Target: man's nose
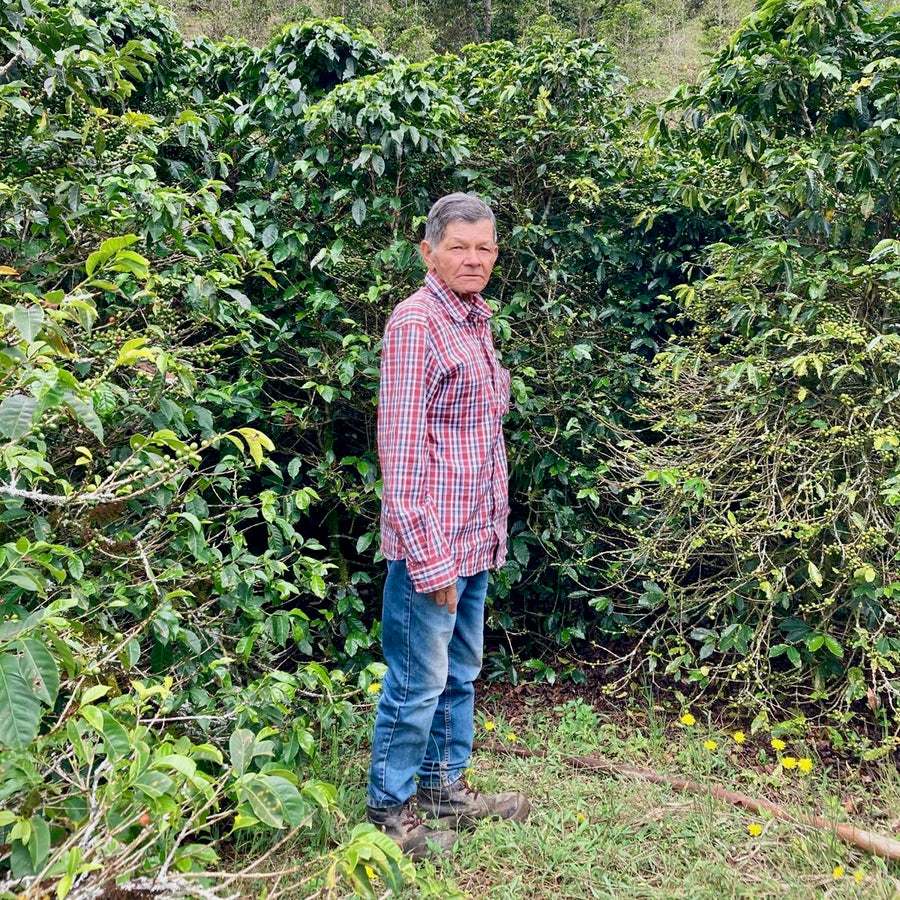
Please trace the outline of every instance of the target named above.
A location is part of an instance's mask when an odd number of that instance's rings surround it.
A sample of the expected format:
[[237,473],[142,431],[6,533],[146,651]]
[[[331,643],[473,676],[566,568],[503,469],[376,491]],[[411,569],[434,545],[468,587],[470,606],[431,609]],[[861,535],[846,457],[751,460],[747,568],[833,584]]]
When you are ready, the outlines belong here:
[[480,261],[478,253],[476,248],[472,248],[466,252],[465,259],[465,263],[468,265],[480,265]]

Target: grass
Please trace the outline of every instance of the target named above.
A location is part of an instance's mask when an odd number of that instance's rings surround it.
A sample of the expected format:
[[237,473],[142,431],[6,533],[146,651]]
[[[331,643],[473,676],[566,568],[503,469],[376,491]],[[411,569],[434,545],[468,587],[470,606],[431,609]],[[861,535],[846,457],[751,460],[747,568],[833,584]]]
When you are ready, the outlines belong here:
[[[606,718],[579,699],[554,708],[538,703],[517,716],[515,727],[502,720],[502,706],[478,712],[478,739],[547,751],[547,759],[527,759],[481,751],[473,759],[472,783],[484,791],[522,789],[533,799],[532,815],[526,824],[486,823],[462,837],[449,859],[417,864],[417,880],[402,891],[401,898],[490,898],[494,900],[613,900],[721,900],[725,898],[864,898],[868,900],[900,899],[900,864],[881,861],[841,842],[831,833],[753,815],[707,796],[687,795],[669,787],[575,768],[561,758],[567,755],[592,755],[616,762],[684,776],[777,802],[799,815],[815,813],[890,836],[900,824],[891,817],[900,815],[900,775],[890,764],[863,771],[851,764],[823,763],[799,739],[789,739],[783,752],[772,750],[769,733],[749,734],[739,745],[729,733],[698,724],[684,726],[676,716],[648,706]],[[344,839],[363,816],[367,747],[364,729],[320,755],[318,777],[339,784],[347,821],[330,824],[274,861],[276,865],[295,866],[306,860],[315,869],[317,856]],[[327,889],[310,882],[296,897],[355,897],[347,885]],[[809,758],[814,766],[808,774],[784,768],[778,758]],[[703,746],[709,739],[717,742],[714,751]]]

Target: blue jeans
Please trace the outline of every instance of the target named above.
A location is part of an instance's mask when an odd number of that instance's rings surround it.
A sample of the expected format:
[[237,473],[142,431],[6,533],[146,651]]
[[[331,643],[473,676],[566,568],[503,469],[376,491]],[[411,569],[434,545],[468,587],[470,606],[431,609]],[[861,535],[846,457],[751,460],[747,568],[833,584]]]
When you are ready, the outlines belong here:
[[384,679],[375,722],[367,796],[369,807],[386,807],[402,804],[416,792],[416,774],[423,788],[451,784],[461,776],[468,764],[474,736],[474,682],[480,672],[482,660],[484,604],[489,574],[485,571],[456,580],[458,603],[455,615],[414,589],[404,560],[389,560],[383,600],[382,646],[388,671]]

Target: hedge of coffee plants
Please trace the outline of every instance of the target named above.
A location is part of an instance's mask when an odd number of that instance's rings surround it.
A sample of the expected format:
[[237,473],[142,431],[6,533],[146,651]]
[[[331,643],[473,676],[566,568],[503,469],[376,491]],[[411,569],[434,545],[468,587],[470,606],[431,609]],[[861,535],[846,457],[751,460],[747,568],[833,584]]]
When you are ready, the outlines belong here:
[[[380,335],[389,310],[421,281],[417,246],[430,202],[450,190],[478,191],[496,210],[503,250],[489,292],[498,346],[513,375],[513,406],[507,421],[512,506],[509,563],[495,576],[489,610],[488,675],[576,679],[600,665],[611,697],[634,680],[748,704],[759,728],[787,702],[830,728],[834,740],[870,757],[892,749],[898,733],[897,540],[900,475],[897,188],[900,142],[900,19],[851,0],[771,0],[751,15],[701,79],[652,110],[637,106],[607,49],[588,41],[481,44],[415,64],[382,51],[369,34],[328,19],[286,26],[267,47],[183,40],[166,10],[143,1],[8,0],[0,16],[0,891],[86,896],[106,883],[165,878],[184,895],[231,884],[219,871],[243,836],[262,849],[280,840],[309,840],[341,817],[337,786],[316,778],[321,747],[364,731],[379,665],[378,471],[374,432]],[[346,885],[373,896],[372,872],[394,887],[415,875],[390,842],[366,827],[341,829],[342,842],[297,884]]]

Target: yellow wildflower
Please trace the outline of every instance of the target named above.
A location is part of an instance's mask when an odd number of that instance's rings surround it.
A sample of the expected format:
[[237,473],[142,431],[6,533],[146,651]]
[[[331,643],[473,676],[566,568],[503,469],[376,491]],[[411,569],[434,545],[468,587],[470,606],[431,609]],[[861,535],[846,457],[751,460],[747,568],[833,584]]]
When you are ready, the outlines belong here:
[[484,722],[484,726],[485,730],[490,731],[494,730],[496,726],[494,722],[490,720]]
[[688,727],[693,726],[696,722],[695,716],[688,712],[683,714],[680,719],[681,723]]
[[733,735],[733,740],[738,744],[742,744],[746,741],[746,736],[744,732],[740,731],[736,731]]
[[835,881],[843,877],[845,870],[843,866],[839,865],[833,869],[832,876]]
[[776,751],[783,751],[786,747],[786,743],[780,739],[776,738],[773,738],[770,743],[772,748]]
[[808,774],[813,768],[813,762],[810,758],[804,757],[798,760],[798,767],[803,774]]
[[712,740],[706,740],[703,745],[705,749],[711,752],[716,750],[718,745],[716,741]]
[[371,880],[376,878],[376,873],[374,869],[369,865],[365,865],[365,871],[367,876]]
[[762,834],[763,829],[761,825],[757,823],[747,825],[747,830],[750,835],[756,837]]
[[579,823],[581,823],[585,822],[587,817],[581,812],[577,812],[576,814],[576,818]]
[[381,682],[371,682],[367,688],[367,692],[371,694],[376,694],[380,692],[382,687]]
[[790,770],[794,770],[797,766],[797,759],[791,756],[787,756],[782,758],[781,763],[784,768]]
[[866,877],[863,871],[858,869],[854,873],[854,881],[857,883],[861,883]]
[[516,734],[511,732],[506,735],[506,739],[511,742],[516,742],[517,738]]

